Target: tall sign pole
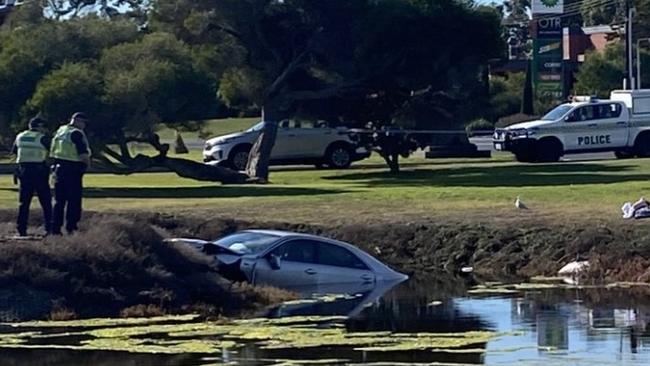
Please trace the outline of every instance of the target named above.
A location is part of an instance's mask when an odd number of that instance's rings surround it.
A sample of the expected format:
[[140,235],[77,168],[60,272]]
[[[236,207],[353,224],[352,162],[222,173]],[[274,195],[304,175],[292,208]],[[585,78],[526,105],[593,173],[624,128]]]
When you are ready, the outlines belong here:
[[531,0],[532,18],[531,23],[533,43],[532,75],[536,99],[560,102],[564,97],[563,52],[563,38],[562,15],[564,11],[564,0]]

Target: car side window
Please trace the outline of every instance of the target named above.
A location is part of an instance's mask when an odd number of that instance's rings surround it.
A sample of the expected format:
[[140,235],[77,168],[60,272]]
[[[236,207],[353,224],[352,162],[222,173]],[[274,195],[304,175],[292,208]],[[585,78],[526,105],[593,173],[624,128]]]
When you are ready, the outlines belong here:
[[595,107],[597,106],[584,106],[575,110],[569,115],[568,122],[578,122],[592,120],[596,118]]
[[324,243],[318,243],[318,263],[322,265],[326,265],[364,270],[368,270],[367,265],[363,262],[354,254],[345,248],[336,245]]
[[599,114],[598,118],[603,119],[613,118],[617,118],[621,115],[622,109],[620,104],[612,103],[608,104],[603,104],[598,106],[598,110]]
[[277,256],[283,261],[287,261],[307,263],[316,263],[317,253],[316,243],[311,241],[303,240],[293,240],[279,246],[270,253]]

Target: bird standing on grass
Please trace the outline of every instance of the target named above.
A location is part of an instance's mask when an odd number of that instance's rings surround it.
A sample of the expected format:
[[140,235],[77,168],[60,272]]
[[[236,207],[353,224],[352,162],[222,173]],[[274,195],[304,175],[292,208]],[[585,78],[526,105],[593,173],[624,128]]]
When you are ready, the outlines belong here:
[[521,201],[519,196],[517,196],[515,202],[515,207],[519,209],[528,209],[528,207]]

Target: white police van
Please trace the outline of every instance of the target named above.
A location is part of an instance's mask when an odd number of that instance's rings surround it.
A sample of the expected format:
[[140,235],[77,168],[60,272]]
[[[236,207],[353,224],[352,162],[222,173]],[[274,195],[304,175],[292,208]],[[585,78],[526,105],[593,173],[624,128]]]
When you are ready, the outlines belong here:
[[643,157],[650,157],[650,90],[621,90],[611,91],[609,100],[601,100],[591,97],[574,97],[571,103],[562,104],[553,109],[539,120],[515,124],[502,129],[495,129],[493,143],[496,150],[511,151],[519,162],[557,162],[561,156],[567,153],[577,153],[613,151],[618,158]]

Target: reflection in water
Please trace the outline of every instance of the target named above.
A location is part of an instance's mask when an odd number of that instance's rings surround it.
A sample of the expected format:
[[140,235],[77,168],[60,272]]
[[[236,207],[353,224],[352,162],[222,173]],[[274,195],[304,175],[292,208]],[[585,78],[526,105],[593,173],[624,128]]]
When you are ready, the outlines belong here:
[[503,297],[467,297],[466,292],[467,284],[465,279],[421,278],[402,283],[380,283],[373,285],[309,288],[296,289],[305,295],[313,293],[330,294],[344,291],[352,296],[329,296],[327,301],[311,302],[296,302],[276,307],[267,311],[265,315],[271,317],[303,315],[344,315],[349,317],[344,326],[351,332],[388,331],[399,333],[447,333],[486,330],[504,332],[501,336],[486,343],[472,345],[472,352],[458,353],[423,351],[392,352],[358,351],[351,346],[266,350],[252,343],[220,355],[140,355],[111,352],[77,352],[61,350],[0,350],[0,365],[134,365],[197,365],[224,362],[245,365],[270,365],[281,359],[305,360],[310,359],[344,359],[348,362],[421,363],[507,364],[544,365],[584,364],[597,365],[650,365],[650,306],[646,305],[648,293],[637,289],[625,290],[539,290]]

